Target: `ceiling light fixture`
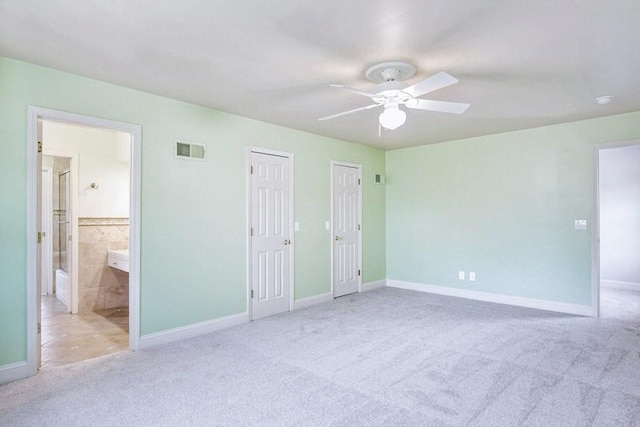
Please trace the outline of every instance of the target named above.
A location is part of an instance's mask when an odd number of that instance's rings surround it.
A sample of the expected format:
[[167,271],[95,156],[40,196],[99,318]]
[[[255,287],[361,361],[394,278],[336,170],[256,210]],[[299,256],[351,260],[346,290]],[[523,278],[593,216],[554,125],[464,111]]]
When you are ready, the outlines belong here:
[[379,119],[379,124],[383,127],[390,130],[394,130],[403,125],[406,121],[406,114],[404,111],[400,110],[398,104],[388,104],[384,106],[384,111],[380,114]]
[[371,99],[372,104],[317,119],[323,121],[378,107],[383,107],[383,111],[379,116],[379,134],[382,127],[388,130],[394,130],[405,124],[408,115],[399,106],[404,105],[407,109],[412,109],[459,114],[464,113],[470,105],[466,103],[420,99],[421,96],[452,85],[458,82],[457,79],[445,72],[440,72],[410,86],[404,80],[413,76],[416,71],[414,66],[405,62],[396,61],[377,64],[367,69],[365,75],[367,79],[377,84],[372,91],[363,90],[346,86],[342,84],[330,84],[334,87],[343,88]]
[[602,96],[595,98],[595,101],[600,105],[605,105],[611,102],[613,97],[614,96],[608,95],[604,95],[606,96]]

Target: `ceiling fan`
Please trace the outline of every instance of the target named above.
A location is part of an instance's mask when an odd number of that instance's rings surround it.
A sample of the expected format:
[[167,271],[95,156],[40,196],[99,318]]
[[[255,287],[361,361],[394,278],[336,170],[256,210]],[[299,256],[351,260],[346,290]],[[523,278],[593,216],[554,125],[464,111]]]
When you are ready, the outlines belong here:
[[389,130],[394,130],[406,123],[406,113],[399,107],[403,104],[406,108],[459,114],[464,113],[471,104],[465,103],[451,102],[417,99],[421,96],[456,83],[457,79],[445,72],[440,72],[411,86],[403,81],[415,75],[416,70],[414,66],[405,62],[383,62],[367,69],[365,75],[367,79],[377,84],[371,92],[349,87],[339,84],[331,84],[330,86],[346,89],[372,99],[374,103],[370,105],[320,118],[318,120],[323,121],[360,111],[380,107],[384,107],[379,117],[379,125]]

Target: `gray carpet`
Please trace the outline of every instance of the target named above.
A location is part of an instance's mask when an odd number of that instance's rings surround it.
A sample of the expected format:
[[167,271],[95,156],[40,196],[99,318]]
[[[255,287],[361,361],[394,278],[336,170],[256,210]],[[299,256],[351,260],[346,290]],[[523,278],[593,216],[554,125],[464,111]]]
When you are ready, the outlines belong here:
[[127,352],[41,373],[35,377],[0,387],[0,426],[25,425],[272,425],[283,426],[320,425],[523,426],[607,426],[640,425],[640,322],[586,318],[394,289],[382,289],[339,299],[334,302],[264,319],[209,335],[134,353]]

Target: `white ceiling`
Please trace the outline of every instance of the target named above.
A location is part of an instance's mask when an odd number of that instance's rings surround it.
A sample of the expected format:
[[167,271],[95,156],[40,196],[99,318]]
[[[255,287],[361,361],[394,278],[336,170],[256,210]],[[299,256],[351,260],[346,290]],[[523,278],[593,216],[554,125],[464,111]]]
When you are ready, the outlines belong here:
[[[0,0],[0,55],[35,63],[235,114],[335,138],[388,149],[418,145],[640,110],[640,0],[383,0],[134,0],[55,0]],[[407,82],[412,84],[440,71],[447,71],[461,82],[423,97],[428,99],[467,102],[472,106],[462,115],[409,110],[407,124],[378,138],[377,108],[319,123],[317,118],[370,104],[370,99],[346,90],[328,87],[328,83],[341,83],[371,91],[373,84],[363,76],[368,66],[393,59],[414,63],[418,73]],[[603,106],[594,103],[594,97],[613,94],[613,102]]]

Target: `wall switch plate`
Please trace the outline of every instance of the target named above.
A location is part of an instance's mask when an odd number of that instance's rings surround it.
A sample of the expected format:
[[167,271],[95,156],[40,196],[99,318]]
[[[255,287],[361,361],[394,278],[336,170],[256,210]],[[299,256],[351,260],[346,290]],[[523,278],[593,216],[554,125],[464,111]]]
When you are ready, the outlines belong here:
[[297,220],[295,223],[294,221],[294,228],[296,232],[300,231],[300,224]]
[[459,271],[458,275],[458,279],[461,280],[465,280],[465,272],[463,271]]
[[330,221],[326,221],[325,224],[325,228],[328,232],[330,229]]
[[469,272],[469,280],[472,281],[476,281],[476,273],[474,272]]
[[575,230],[586,230],[587,228],[587,220],[575,220],[574,225]]

